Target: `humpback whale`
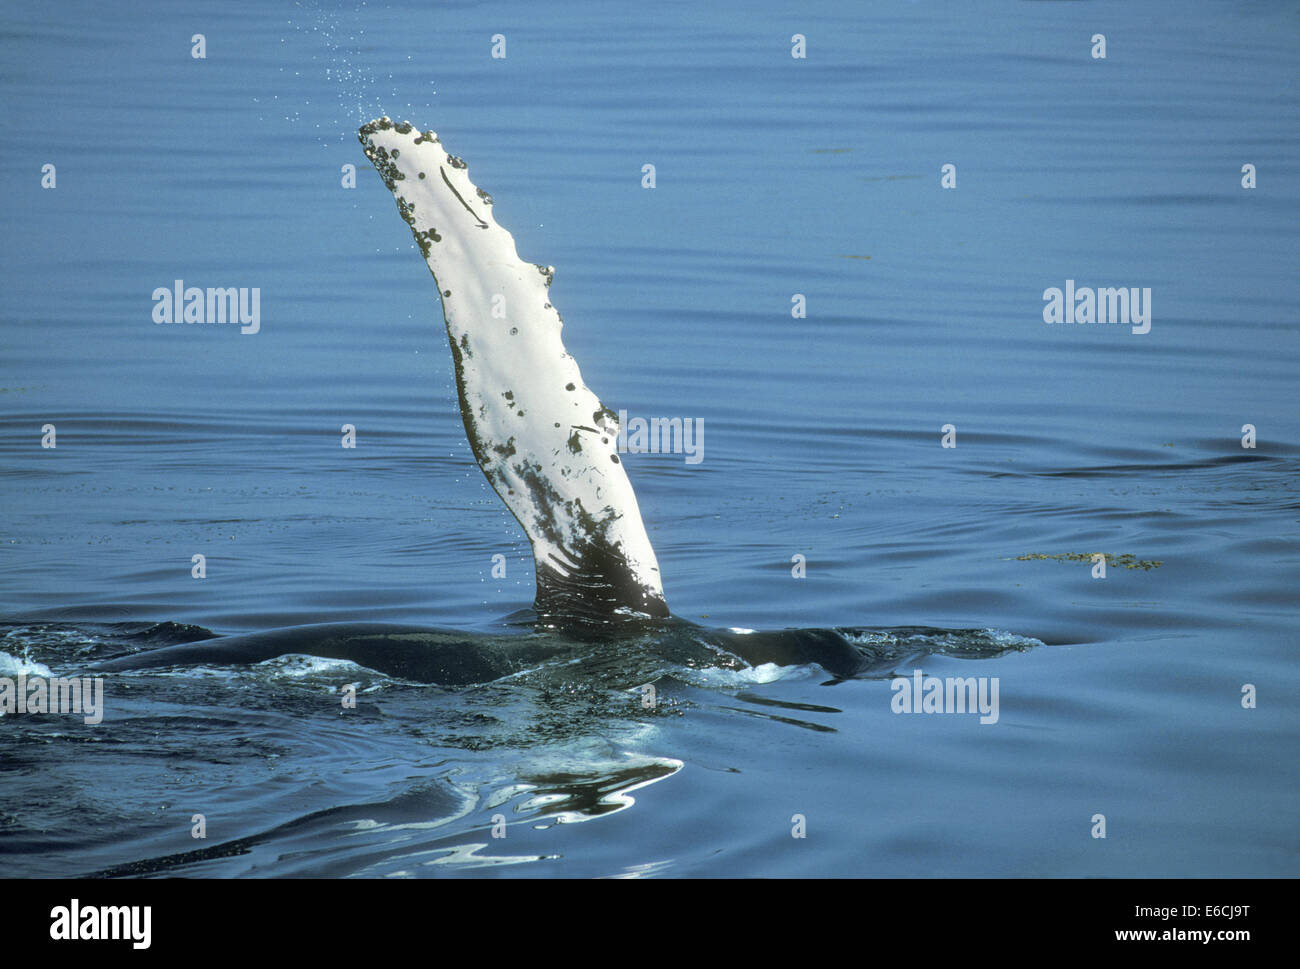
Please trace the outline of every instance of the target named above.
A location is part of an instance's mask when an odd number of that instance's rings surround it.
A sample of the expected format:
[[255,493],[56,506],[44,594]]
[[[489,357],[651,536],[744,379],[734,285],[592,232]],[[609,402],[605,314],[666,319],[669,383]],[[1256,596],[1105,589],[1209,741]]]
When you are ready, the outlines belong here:
[[[358,133],[365,152],[393,196],[437,284],[454,365],[461,418],[476,462],[523,529],[532,547],[536,571],[535,622],[527,633],[492,636],[406,625],[340,623],[309,625],[170,645],[100,662],[97,671],[116,672],[174,665],[254,663],[291,653],[350,660],[372,669],[413,680],[450,685],[487,682],[575,652],[595,639],[621,648],[651,640],[659,655],[696,665],[818,664],[839,678],[862,671],[872,657],[852,630],[790,629],[777,632],[703,628],[669,614],[657,561],[617,448],[619,417],[591,391],[561,340],[562,319],[546,294],[555,270],[519,259],[512,235],[495,221],[491,196],[471,182],[465,162],[447,151],[435,133],[383,117],[365,124]],[[896,657],[888,651],[874,655],[877,668]],[[906,630],[901,643],[926,630]]]
[[366,154],[393,195],[438,286],[455,372],[461,415],[472,452],[486,478],[523,528],[533,550],[536,578],[535,608],[542,621],[565,626],[627,618],[668,617],[657,560],[644,526],[633,490],[617,451],[619,419],[585,384],[576,362],[562,345],[562,318],[547,296],[554,268],[521,261],[510,233],[495,222],[492,197],[471,182],[465,162],[446,151],[435,132],[382,118],[364,125],[358,133]]

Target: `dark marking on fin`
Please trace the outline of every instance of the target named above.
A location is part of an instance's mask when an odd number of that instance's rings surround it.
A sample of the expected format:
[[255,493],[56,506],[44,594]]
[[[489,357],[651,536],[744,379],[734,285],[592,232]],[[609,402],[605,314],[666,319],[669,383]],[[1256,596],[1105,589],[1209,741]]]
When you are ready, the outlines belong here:
[[478,222],[482,228],[489,228],[488,223],[481,219],[468,204],[450,182],[445,173],[445,169],[440,166],[440,173],[444,182],[453,193],[463,206]]

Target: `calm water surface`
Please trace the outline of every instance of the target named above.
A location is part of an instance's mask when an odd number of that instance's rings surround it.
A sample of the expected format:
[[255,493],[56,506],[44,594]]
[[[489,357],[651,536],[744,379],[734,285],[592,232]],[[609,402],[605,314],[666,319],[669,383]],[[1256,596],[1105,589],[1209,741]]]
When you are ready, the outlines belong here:
[[[436,291],[354,131],[380,113],[435,129],[487,190],[524,258],[558,267],[551,293],[587,382],[615,411],[703,422],[704,461],[653,453],[625,458],[676,614],[708,626],[991,629],[981,649],[943,649],[840,683],[815,666],[730,672],[671,665],[654,671],[655,709],[623,678],[584,668],[460,690],[404,683],[350,664],[291,656],[252,668],[157,671],[107,676],[102,724],[57,715],[0,718],[0,853],[6,874],[405,875],[1289,874],[1298,871],[1297,474],[1296,226],[1300,215],[1300,6],[1293,2],[861,4],[665,3],[616,10],[528,4],[301,3],[279,9],[144,2],[111,11],[92,2],[5,9],[0,18],[4,300],[0,333],[0,675],[74,674],[91,659],[182,638],[323,621],[398,621],[485,631],[532,600],[532,560],[524,535],[482,478],[464,439]],[[261,329],[153,324],[151,293],[174,282],[261,289]],[[1044,289],[1077,285],[1151,288],[1152,328],[1043,323]],[[892,713],[890,676],[998,679],[1000,719]],[[358,685],[357,709],[341,710],[338,689]],[[1095,552],[1112,556],[1104,580],[1091,576]],[[507,36],[507,58],[490,58],[493,33]],[[807,58],[790,57],[792,34],[807,37]],[[193,554],[207,556],[207,578],[190,577]],[[41,189],[43,164],[56,165],[57,188]]]

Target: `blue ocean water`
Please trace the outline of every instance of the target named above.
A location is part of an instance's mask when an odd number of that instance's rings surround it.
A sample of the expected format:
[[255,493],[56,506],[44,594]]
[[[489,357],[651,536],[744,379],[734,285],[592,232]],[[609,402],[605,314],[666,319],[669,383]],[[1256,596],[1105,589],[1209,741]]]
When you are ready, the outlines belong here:
[[[250,667],[107,676],[102,724],[54,714],[0,717],[0,854],[7,874],[432,875],[1295,874],[1297,867],[1297,446],[1295,310],[1300,4],[1290,3],[900,3],[583,5],[352,3],[285,6],[73,3],[2,11],[5,301],[0,318],[0,674],[60,672],[191,625],[227,634],[309,622],[391,620],[483,631],[533,599],[532,558],[523,534],[477,470],[463,433],[437,294],[387,191],[358,148],[356,127],[384,113],[435,130],[485,188],[524,258],[557,267],[551,293],[586,381],[613,410],[703,423],[705,456],[625,455],[675,615],[710,626],[986,629],[1006,650],[931,652],[896,669],[831,684],[819,667],[662,670],[656,706],[579,668],[567,680],[449,689],[402,682],[346,663],[293,658]],[[260,329],[154,324],[152,292],[184,284],[260,288]],[[999,718],[894,713],[891,673],[998,679]],[[1044,290],[1078,286],[1150,288],[1150,332],[1116,324],[1045,324]],[[342,424],[356,427],[357,448],[340,448]]]

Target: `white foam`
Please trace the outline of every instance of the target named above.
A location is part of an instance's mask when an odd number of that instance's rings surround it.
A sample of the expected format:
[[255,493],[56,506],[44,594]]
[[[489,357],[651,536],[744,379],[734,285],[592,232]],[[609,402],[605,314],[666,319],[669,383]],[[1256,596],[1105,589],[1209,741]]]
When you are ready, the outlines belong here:
[[756,666],[733,670],[716,668],[685,668],[673,672],[675,678],[699,687],[710,689],[741,687],[771,683],[775,681],[802,678],[812,675],[812,666],[781,666],[774,663],[765,663]]
[[0,650],[0,676],[12,678],[21,675],[45,677],[50,677],[54,675],[50,669],[43,664],[32,661],[24,657],[18,657]]

